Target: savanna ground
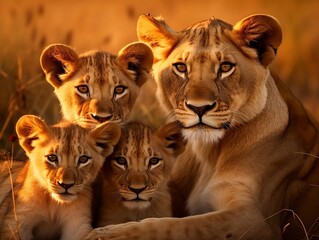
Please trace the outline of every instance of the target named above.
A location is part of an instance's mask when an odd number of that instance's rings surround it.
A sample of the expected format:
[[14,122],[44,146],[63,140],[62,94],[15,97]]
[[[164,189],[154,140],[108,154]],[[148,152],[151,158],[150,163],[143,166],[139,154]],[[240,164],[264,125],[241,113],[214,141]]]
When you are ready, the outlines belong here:
[[[23,158],[23,154],[17,143],[11,144],[10,137],[15,131],[15,124],[18,118],[25,114],[33,114],[43,117],[49,124],[57,122],[60,118],[60,109],[52,88],[46,81],[40,68],[39,59],[42,50],[51,43],[63,43],[71,46],[79,53],[94,49],[101,49],[116,53],[126,44],[137,40],[136,33],[136,21],[140,14],[149,13],[153,16],[161,15],[173,29],[179,30],[191,24],[214,16],[233,24],[246,16],[257,13],[263,13],[275,16],[281,23],[283,30],[283,42],[278,52],[278,56],[272,67],[302,101],[309,111],[319,120],[319,66],[319,0],[243,0],[239,1],[227,0],[165,0],[151,1],[147,0],[137,1],[122,0],[118,1],[108,0],[49,0],[45,1],[37,0],[0,0],[0,158],[13,153],[14,158]],[[142,93],[133,113],[153,125],[157,124],[164,119],[154,95],[156,86],[153,81],[149,81],[142,89]]]

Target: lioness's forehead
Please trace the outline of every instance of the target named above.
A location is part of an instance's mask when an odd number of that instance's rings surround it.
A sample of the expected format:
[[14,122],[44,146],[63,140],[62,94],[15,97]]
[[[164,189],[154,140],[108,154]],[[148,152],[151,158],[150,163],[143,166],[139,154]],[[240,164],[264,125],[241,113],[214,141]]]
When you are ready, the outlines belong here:
[[181,31],[181,35],[182,34],[184,39],[191,45],[196,45],[197,48],[206,48],[214,45],[218,46],[220,45],[225,32],[232,29],[231,25],[218,19],[210,19],[203,21],[193,25]]

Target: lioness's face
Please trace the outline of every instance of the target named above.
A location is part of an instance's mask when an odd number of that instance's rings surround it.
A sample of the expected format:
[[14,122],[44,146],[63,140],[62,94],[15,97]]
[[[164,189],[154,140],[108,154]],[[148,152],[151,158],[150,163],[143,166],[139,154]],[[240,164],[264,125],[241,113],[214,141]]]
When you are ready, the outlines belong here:
[[281,31],[277,21],[269,16],[260,16],[256,15],[241,21],[234,27],[218,19],[210,19],[194,25],[179,32],[172,31],[163,20],[145,16],[140,17],[138,23],[138,35],[140,40],[147,42],[152,46],[155,58],[153,69],[154,77],[158,84],[158,97],[164,108],[168,111],[168,116],[182,123],[184,137],[213,142],[222,138],[229,129],[237,127],[255,118],[265,107],[267,96],[266,83],[269,76],[268,66],[275,56],[276,48],[281,43]]
[[240,51],[236,47],[230,40],[223,36],[219,36],[220,43],[216,44],[216,37],[213,33],[207,47],[202,46],[202,39],[192,43],[185,37],[182,43],[175,47],[169,57],[156,65],[155,70],[156,78],[159,85],[159,95],[161,99],[165,100],[165,107],[168,111],[172,111],[175,118],[182,123],[184,128],[183,132],[186,137],[207,136],[209,141],[214,141],[220,139],[228,129],[244,123],[255,117],[264,107],[266,100],[266,90],[265,83],[268,76],[266,69],[255,61],[247,57]]

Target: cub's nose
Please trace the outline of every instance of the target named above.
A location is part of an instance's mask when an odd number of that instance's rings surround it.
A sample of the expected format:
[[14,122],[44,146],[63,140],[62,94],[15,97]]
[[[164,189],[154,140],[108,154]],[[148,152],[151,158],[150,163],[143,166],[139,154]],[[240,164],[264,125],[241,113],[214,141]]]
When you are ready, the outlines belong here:
[[106,116],[100,116],[95,114],[91,114],[92,118],[101,123],[105,122],[106,121],[110,121],[112,119],[113,115],[111,114],[110,114]]
[[68,183],[58,182],[58,184],[66,190],[67,190],[76,184],[74,183]]

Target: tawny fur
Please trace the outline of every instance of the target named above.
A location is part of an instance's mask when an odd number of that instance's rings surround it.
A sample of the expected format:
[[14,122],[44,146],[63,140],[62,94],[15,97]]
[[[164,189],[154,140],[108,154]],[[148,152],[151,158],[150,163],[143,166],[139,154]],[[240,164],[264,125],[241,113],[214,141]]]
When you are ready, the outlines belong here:
[[[275,18],[265,15],[254,15],[244,19],[233,26],[220,20],[213,18],[196,24],[179,32],[172,31],[163,21],[144,15],[138,19],[138,38],[152,47],[156,63],[153,67],[154,75],[158,85],[158,97],[171,120],[178,120],[183,127],[182,131],[188,142],[185,152],[177,159],[170,183],[173,205],[173,215],[180,218],[150,218],[142,221],[109,226],[103,229],[93,230],[87,239],[105,238],[110,239],[164,239],[177,240],[194,239],[198,240],[209,239],[260,239],[264,240],[282,239],[297,240],[304,239],[307,233],[310,237],[319,234],[318,220],[319,214],[319,141],[318,126],[300,103],[287,88],[269,69],[269,65],[274,59],[281,40],[281,27]],[[297,214],[304,225],[304,230],[298,219],[292,213]]]
[[[39,118],[31,115],[25,115],[18,120],[16,128],[20,144],[30,159],[22,167],[20,163],[13,162],[12,168],[8,162],[1,163],[1,220],[0,231],[1,239],[20,239],[25,240],[42,239],[81,240],[92,229],[91,222],[92,183],[103,165],[105,157],[110,155],[120,136],[120,128],[114,123],[104,123],[91,130],[83,128],[77,125],[65,122],[49,127]],[[12,172],[13,185],[10,181],[8,171]],[[6,192],[6,198],[2,197],[3,191]],[[14,199],[10,192],[14,191]]]
[[143,124],[138,122],[130,122],[123,127],[121,138],[112,155],[106,159],[106,162],[103,168],[104,182],[103,194],[101,207],[99,211],[99,217],[98,226],[103,226],[131,221],[138,221],[150,217],[168,217],[172,216],[171,205],[171,199],[167,184],[170,173],[177,156],[183,151],[184,147],[179,129],[174,123],[166,125],[155,131]]
[[76,121],[86,126],[94,125],[106,121],[112,121],[119,122],[127,120],[138,95],[141,86],[147,81],[153,61],[153,55],[151,49],[146,45],[142,43],[131,43],[126,46],[116,55],[103,51],[92,51],[79,55],[71,47],[61,44],[54,44],[47,47],[43,52],[40,59],[41,66],[46,76],[47,81],[54,87],[56,95],[60,103],[64,119],[72,121]]

